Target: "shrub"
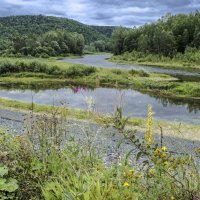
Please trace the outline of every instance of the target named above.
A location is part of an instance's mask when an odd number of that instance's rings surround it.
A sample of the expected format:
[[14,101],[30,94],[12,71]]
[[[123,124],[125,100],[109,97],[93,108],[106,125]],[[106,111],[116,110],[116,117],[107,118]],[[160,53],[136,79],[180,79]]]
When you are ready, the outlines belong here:
[[64,72],[64,76],[67,77],[72,77],[70,78],[78,77],[89,76],[91,74],[96,72],[98,70],[94,67],[86,67],[88,66],[83,67],[82,65],[75,65],[70,67]]
[[130,70],[129,71],[129,72],[131,75],[143,77],[149,77],[149,74],[143,70],[136,70],[132,69]]

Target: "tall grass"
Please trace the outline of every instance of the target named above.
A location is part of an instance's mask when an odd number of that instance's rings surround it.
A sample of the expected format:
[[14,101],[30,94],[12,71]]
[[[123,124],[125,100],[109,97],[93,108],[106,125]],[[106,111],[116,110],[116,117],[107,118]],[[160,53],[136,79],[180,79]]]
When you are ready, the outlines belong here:
[[121,55],[111,57],[111,61],[120,62],[136,63],[140,64],[149,65],[172,68],[180,68],[190,70],[195,70],[199,71],[200,59],[200,51],[193,51],[189,49],[183,54],[179,53],[178,53],[173,57],[172,58],[157,54],[148,53],[134,51],[130,52],[126,52]]
[[[91,146],[91,141],[90,132],[84,136],[90,138],[86,144],[82,145],[80,141],[73,138],[66,140],[67,134],[67,113],[63,110],[52,109],[51,116],[44,115],[40,116],[31,115],[26,122],[26,134],[17,135],[9,134],[1,131],[0,138],[0,156],[1,160],[0,175],[0,183],[5,187],[0,187],[0,195],[1,199],[22,199],[69,200],[67,199],[90,200],[108,200],[131,199],[135,200],[140,199],[152,200],[159,199],[167,200],[172,199],[180,199],[184,200],[195,199],[199,199],[200,195],[200,169],[198,164],[200,153],[200,149],[197,149],[196,156],[174,154],[166,147],[155,142],[152,131],[152,110],[149,106],[149,111],[147,129],[144,140],[137,138],[134,130],[126,129],[127,119],[123,117],[121,108],[118,108],[113,118],[113,124],[112,124],[123,137],[119,145],[124,142],[132,145],[133,149],[125,156],[121,160],[119,164],[114,163],[108,167],[102,160],[95,146]],[[2,180],[1,176],[2,172],[2,165],[7,171],[6,177]],[[18,185],[12,185],[9,191],[7,183],[12,180]],[[137,150],[137,154],[132,154],[133,150]],[[83,126],[80,130],[84,130]]]
[[78,77],[87,76],[95,72],[96,72],[96,68],[79,65],[74,65],[69,67],[65,69],[62,69],[57,66],[53,65],[53,66],[38,62],[34,61],[31,62],[19,61],[14,62],[8,61],[4,62],[0,62],[0,75],[6,75],[17,73],[27,73],[25,72],[34,73],[43,73],[49,75],[67,77]]

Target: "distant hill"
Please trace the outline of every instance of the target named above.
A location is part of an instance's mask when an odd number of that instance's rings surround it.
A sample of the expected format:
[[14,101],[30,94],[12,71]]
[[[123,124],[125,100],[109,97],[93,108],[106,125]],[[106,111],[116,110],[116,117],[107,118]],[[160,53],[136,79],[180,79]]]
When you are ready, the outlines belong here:
[[114,26],[91,26],[91,27],[104,35],[105,35],[110,38],[112,35],[113,30],[117,27]]
[[86,25],[77,21],[70,19],[55,17],[50,16],[34,15],[24,15],[22,16],[18,16],[0,17],[0,38],[7,38],[9,39],[14,37],[15,36],[21,36],[30,34],[41,35],[49,31],[61,29],[63,29],[67,30],[71,32],[76,32],[82,34],[83,34],[86,44],[99,40],[102,40],[107,41],[111,35],[114,28],[115,27],[98,26],[94,26]]

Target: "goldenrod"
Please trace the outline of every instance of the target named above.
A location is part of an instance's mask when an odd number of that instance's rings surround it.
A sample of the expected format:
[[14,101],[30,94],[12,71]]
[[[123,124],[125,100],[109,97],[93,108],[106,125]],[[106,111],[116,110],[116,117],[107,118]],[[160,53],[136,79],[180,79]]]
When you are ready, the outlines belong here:
[[145,136],[145,140],[147,144],[147,145],[151,145],[153,143],[152,132],[152,114],[153,116],[152,111],[152,107],[150,104],[148,107],[148,117],[147,126],[147,130]]

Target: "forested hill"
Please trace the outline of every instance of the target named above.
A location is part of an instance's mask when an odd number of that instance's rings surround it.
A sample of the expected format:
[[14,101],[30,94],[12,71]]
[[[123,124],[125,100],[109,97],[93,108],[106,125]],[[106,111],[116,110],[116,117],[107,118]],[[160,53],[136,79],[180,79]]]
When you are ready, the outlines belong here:
[[41,35],[47,32],[52,31],[59,29],[64,29],[70,32],[76,32],[84,35],[85,41],[85,43],[88,43],[93,42],[99,40],[108,40],[108,37],[110,37],[112,33],[112,31],[114,27],[102,27],[102,30],[100,26],[98,28],[84,24],[74,20],[49,16],[45,16],[39,15],[35,16],[31,15],[28,15],[24,16],[18,16],[0,17],[0,38],[13,38],[14,36],[21,35],[27,35],[32,34]]
[[110,38],[112,35],[113,30],[117,27],[114,26],[90,26],[93,28],[104,35],[105,35]]
[[187,14],[181,14],[173,15],[169,14],[154,23],[149,24],[136,28],[131,29],[129,30],[121,28],[114,30],[113,35],[112,41],[113,47],[113,52],[116,54],[121,54],[125,52],[129,52],[136,51],[140,52],[158,54],[172,57],[178,54],[182,54],[189,51],[196,51],[200,49],[200,12],[196,11],[195,13]]

